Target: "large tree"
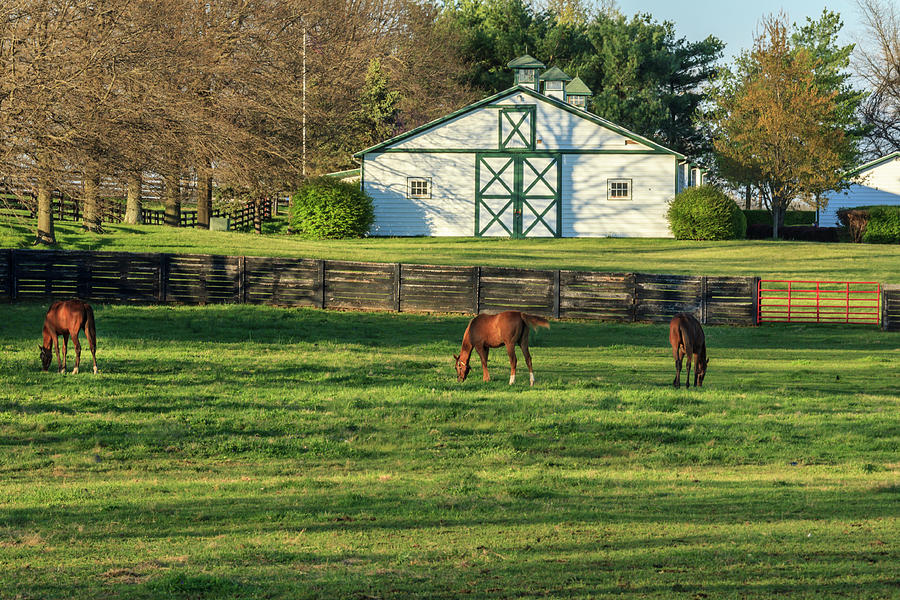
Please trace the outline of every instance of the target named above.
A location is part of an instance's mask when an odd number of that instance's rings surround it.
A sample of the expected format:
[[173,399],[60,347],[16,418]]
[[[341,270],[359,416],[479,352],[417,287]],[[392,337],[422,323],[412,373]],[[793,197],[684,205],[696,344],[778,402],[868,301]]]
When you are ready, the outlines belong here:
[[715,149],[722,159],[721,163],[735,170],[724,174],[740,184],[753,180],[772,209],[774,237],[783,223],[785,210],[793,200],[804,200],[814,205],[825,191],[836,189],[841,185],[846,158],[852,151],[852,140],[841,125],[838,92],[823,89],[816,74],[818,62],[805,47],[792,47],[786,18],[780,16],[767,19],[753,49],[738,59],[736,72],[723,72],[713,96],[715,107],[711,117]]
[[865,141],[865,148],[872,156],[881,156],[900,150],[900,14],[895,3],[888,0],[858,0],[865,28],[865,35],[860,44],[856,64],[856,72],[866,80],[873,92],[863,106],[864,121],[869,127]]

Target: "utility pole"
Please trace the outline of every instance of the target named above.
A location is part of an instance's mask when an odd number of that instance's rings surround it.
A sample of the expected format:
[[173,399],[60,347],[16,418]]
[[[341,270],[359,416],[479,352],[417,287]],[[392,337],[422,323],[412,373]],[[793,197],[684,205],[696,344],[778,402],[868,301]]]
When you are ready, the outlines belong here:
[[307,38],[307,31],[304,24],[303,35],[302,68],[302,156],[302,166],[301,173],[304,179],[306,176],[306,77],[307,73],[306,62]]

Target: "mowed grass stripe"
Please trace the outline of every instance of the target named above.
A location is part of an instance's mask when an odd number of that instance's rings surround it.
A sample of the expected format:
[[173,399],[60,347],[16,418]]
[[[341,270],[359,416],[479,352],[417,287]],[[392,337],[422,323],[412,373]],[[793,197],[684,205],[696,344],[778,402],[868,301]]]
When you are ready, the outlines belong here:
[[504,351],[491,353],[489,384],[476,377],[458,385],[451,362],[469,317],[292,310],[253,306],[96,306],[101,375],[40,373],[36,352],[45,305],[2,306],[0,338],[0,585],[10,597],[74,598],[393,598],[540,597],[591,598],[614,594],[634,598],[757,597],[889,597],[897,592],[900,418],[895,374],[900,350],[897,334],[862,327],[770,326],[755,328],[706,327],[712,361],[704,389],[671,389],[674,372],[665,325],[556,322],[531,337],[538,386],[507,386],[508,362]]

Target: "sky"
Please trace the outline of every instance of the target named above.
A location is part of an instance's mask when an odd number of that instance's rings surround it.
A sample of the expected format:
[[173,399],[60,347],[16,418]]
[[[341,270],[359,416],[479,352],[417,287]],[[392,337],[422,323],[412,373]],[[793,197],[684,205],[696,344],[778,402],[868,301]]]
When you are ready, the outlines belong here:
[[699,41],[710,35],[716,36],[726,44],[724,55],[726,62],[744,50],[751,47],[760,22],[764,16],[782,11],[786,13],[791,23],[804,24],[807,16],[817,20],[825,8],[839,13],[845,23],[840,38],[842,44],[854,43],[862,33],[863,29],[855,0],[795,0],[789,1],[767,0],[688,0],[684,1],[670,0],[618,0],[619,9],[628,16],[638,13],[650,13],[656,21],[671,21],[675,24],[676,34],[691,41]]

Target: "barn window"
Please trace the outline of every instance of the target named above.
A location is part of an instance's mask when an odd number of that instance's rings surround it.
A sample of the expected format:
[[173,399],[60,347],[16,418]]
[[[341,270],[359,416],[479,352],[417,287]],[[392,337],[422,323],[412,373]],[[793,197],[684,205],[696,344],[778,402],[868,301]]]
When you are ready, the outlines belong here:
[[563,81],[558,81],[552,80],[545,82],[545,90],[552,91],[561,91],[563,88]]
[[608,199],[613,200],[632,200],[631,190],[632,184],[632,179],[608,179]]
[[431,198],[431,178],[416,178],[410,177],[408,179],[407,198],[420,198],[427,199]]

